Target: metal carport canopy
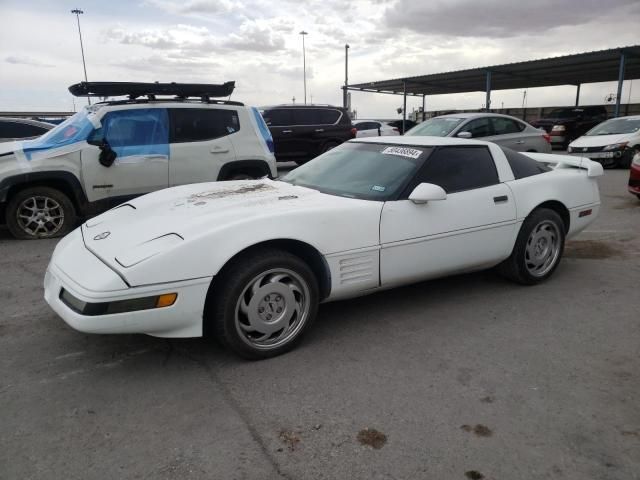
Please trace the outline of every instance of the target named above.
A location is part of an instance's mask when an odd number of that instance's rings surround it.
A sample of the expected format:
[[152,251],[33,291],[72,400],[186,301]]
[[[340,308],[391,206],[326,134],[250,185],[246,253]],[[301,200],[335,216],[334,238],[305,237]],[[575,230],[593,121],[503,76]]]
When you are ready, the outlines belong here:
[[430,95],[474,92],[492,90],[515,89],[562,85],[567,84],[572,85],[619,80],[621,58],[623,58],[623,79],[631,79],[640,78],[640,45],[632,46],[542,59],[448,72],[348,85],[349,90],[383,93],[402,94],[406,91],[406,95]]

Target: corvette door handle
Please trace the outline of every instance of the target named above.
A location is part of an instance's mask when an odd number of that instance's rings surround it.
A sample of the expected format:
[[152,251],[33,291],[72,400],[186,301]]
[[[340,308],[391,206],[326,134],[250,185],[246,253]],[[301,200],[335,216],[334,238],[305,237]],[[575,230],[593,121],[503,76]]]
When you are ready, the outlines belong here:
[[498,204],[499,203],[504,203],[508,202],[508,196],[506,195],[502,195],[504,196],[497,196],[493,198],[494,202],[494,203]]
[[283,130],[282,133],[290,133],[293,131],[291,130]]
[[518,141],[514,142],[517,144],[523,144],[526,142],[522,140]]
[[324,132],[324,129],[315,129],[315,132]]

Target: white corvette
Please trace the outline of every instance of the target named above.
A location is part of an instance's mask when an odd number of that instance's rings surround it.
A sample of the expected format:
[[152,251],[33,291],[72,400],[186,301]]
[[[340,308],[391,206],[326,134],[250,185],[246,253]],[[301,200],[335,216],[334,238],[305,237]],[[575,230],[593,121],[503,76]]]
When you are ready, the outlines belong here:
[[162,337],[197,337],[209,332],[243,357],[262,358],[277,355],[293,347],[313,321],[320,302],[357,296],[426,279],[498,266],[501,273],[523,284],[533,284],[549,278],[561,259],[565,239],[580,232],[597,217],[600,201],[596,177],[602,175],[602,165],[587,159],[560,155],[520,154],[483,141],[414,136],[410,137],[381,137],[350,141],[305,164],[278,181],[264,180],[197,184],[166,189],[133,200],[90,220],[63,239],[56,247],[45,277],[45,300],[71,326],[81,331],[99,333],[142,333]]

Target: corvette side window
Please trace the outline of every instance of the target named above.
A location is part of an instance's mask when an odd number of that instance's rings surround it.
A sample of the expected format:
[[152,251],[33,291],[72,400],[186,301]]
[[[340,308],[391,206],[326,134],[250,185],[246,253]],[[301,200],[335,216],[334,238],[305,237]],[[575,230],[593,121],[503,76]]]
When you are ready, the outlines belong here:
[[481,146],[470,146],[468,147],[440,147],[430,157],[420,173],[420,181],[439,185],[448,193],[452,193],[484,187],[500,183],[494,161],[487,147]]

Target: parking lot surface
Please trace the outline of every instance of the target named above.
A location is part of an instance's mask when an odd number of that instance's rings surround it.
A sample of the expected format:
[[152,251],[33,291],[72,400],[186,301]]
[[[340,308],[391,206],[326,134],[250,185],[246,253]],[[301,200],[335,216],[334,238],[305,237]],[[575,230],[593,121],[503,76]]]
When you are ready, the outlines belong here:
[[262,362],[246,362],[203,339],[165,340],[140,335],[94,336],[72,331],[44,304],[42,285],[45,269],[56,241],[17,241],[0,232],[0,479],[444,479],[640,479],[640,201],[626,192],[627,170],[608,170],[600,181],[603,208],[597,222],[568,245],[562,262],[551,280],[534,288],[515,285],[487,272],[432,281],[356,299],[321,306],[318,319],[299,348],[286,355]]

